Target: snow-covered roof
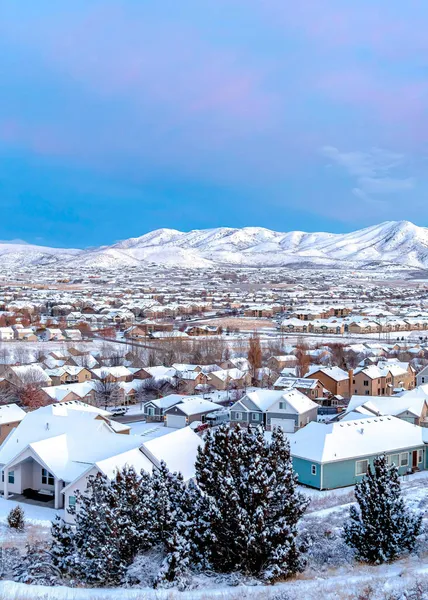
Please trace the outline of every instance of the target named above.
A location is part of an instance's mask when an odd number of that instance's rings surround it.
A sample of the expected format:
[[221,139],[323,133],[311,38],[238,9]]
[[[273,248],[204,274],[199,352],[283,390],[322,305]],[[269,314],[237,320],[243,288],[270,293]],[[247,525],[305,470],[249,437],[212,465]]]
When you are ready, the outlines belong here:
[[177,429],[177,430],[165,436],[153,439],[144,444],[145,448],[159,461],[164,460],[171,472],[180,471],[185,481],[189,480],[195,476],[195,462],[198,449],[202,442],[201,438],[188,427]]
[[365,418],[349,421],[326,424],[311,422],[294,434],[290,445],[291,455],[320,463],[327,462],[332,462],[402,450],[413,447],[424,446],[422,428],[392,416]]
[[12,403],[10,404],[0,405],[0,425],[21,421],[26,415],[25,411],[16,404]]
[[185,400],[185,401],[175,406],[187,416],[191,416],[196,414],[219,410],[219,405],[214,403],[199,396],[195,396]]
[[338,382],[346,380],[349,378],[349,374],[345,371],[339,367],[320,367],[316,365],[311,367],[309,371],[305,376],[306,377],[315,373],[320,372],[328,376],[332,379]]

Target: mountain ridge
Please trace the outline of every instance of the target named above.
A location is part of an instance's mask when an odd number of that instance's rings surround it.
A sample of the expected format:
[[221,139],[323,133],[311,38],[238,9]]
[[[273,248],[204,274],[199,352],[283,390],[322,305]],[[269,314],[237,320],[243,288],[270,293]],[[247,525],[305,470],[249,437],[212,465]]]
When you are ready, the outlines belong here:
[[385,263],[414,268],[428,268],[428,229],[406,221],[388,221],[349,233],[307,232],[299,231],[279,232],[261,227],[232,228],[228,227],[194,230],[187,232],[164,228],[151,231],[141,236],[120,241],[110,245],[81,250],[77,249],[53,248],[28,244],[0,243],[0,260],[2,265],[7,267],[43,264],[64,264],[69,266],[103,268],[120,268],[151,263],[182,267],[203,268],[212,266],[263,267],[311,265],[329,267],[336,266],[366,268]]

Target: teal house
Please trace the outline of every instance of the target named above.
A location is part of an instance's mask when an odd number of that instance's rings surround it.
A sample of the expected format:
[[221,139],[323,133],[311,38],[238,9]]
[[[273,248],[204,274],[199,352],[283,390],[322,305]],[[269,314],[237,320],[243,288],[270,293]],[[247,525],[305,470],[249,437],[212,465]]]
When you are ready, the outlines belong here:
[[360,481],[375,458],[381,454],[386,454],[389,463],[394,463],[399,469],[399,473],[403,475],[427,469],[427,453],[424,436],[427,440],[428,430],[392,416],[381,416],[383,417],[364,418],[327,424],[312,422],[290,437],[290,447],[294,470],[298,476],[299,483],[321,490],[333,489],[353,485]]

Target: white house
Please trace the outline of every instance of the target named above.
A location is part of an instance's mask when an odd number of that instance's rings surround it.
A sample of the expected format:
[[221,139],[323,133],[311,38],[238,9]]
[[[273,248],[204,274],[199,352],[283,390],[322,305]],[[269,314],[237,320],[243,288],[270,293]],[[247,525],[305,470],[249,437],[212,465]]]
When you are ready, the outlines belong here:
[[[20,495],[31,497],[50,496],[56,509],[67,508],[75,503],[75,490],[85,491],[87,478],[100,471],[111,478],[117,470],[126,465],[133,466],[137,472],[144,470],[150,473],[163,459],[171,469],[181,471],[185,479],[193,478],[196,455],[201,440],[192,430],[169,433],[157,444],[151,444],[150,440],[143,442],[141,436],[121,435],[121,426],[125,434],[130,428],[110,420],[106,412],[80,402],[66,402],[44,407],[27,414],[21,422],[9,435],[0,447],[0,467],[2,471],[2,481],[0,486],[6,498],[20,499]],[[65,510],[65,519],[71,522],[72,518]]]

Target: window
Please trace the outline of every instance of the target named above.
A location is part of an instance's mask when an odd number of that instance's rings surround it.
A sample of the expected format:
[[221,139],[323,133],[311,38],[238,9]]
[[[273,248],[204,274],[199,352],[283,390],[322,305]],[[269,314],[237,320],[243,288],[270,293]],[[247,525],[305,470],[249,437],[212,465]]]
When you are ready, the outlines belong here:
[[312,475],[316,475],[317,473],[317,466],[314,464],[312,464],[311,467],[311,473]]
[[10,484],[14,484],[15,482],[14,471],[9,471],[8,476],[8,481]]
[[258,413],[252,413],[252,419],[253,421],[257,421],[259,420],[259,416]]
[[366,392],[365,390],[365,395],[370,395],[370,393],[368,389]]
[[368,385],[369,387],[369,382],[368,380],[364,380],[363,385],[367,387]]
[[391,465],[393,464],[398,467],[399,465],[399,456],[398,454],[388,455],[387,460],[388,464]]
[[71,507],[76,505],[76,497],[74,496],[69,496],[69,506]]
[[235,415],[235,420],[242,420],[242,413],[240,412],[236,412]]
[[421,380],[424,385],[425,382],[425,377],[422,377]]
[[418,464],[422,463],[423,461],[423,450],[421,449],[419,450],[418,451]]
[[368,467],[368,460],[361,460],[356,462],[356,475],[359,476],[364,475],[367,473]]
[[54,476],[49,472],[46,469],[42,468],[42,484],[47,485],[54,485]]
[[154,416],[155,412],[155,411],[153,407],[149,407],[147,410],[148,417],[149,416]]
[[409,456],[407,452],[405,453],[400,454],[400,466],[403,467],[408,466],[409,462]]
[[284,402],[279,402],[279,409],[283,410],[286,409],[286,403]]

